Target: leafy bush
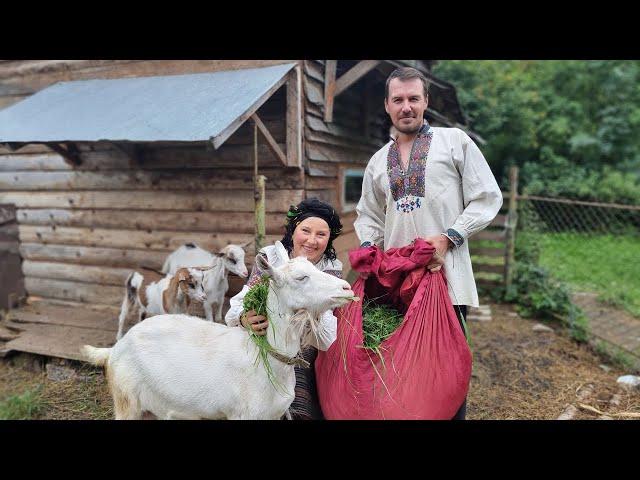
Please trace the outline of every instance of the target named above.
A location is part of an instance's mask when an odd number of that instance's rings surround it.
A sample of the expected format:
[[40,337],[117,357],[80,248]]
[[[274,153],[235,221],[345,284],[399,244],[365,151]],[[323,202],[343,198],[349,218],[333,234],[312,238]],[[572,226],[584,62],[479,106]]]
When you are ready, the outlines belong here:
[[553,277],[547,269],[538,265],[538,261],[540,254],[540,244],[538,238],[535,234],[522,232],[517,236],[516,245],[516,263],[511,286],[507,289],[502,289],[501,294],[504,301],[517,304],[518,311],[522,316],[560,320],[569,327],[572,337],[578,341],[585,342],[588,338],[588,329],[587,320],[583,313],[571,300],[569,288],[566,284]]

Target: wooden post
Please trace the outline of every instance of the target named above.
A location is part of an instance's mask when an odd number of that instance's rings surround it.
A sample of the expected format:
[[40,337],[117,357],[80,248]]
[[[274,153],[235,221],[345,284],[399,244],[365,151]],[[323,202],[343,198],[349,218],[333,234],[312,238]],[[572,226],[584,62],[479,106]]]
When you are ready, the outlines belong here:
[[255,253],[257,254],[259,250],[263,246],[265,237],[265,187],[266,177],[263,175],[258,175],[256,179],[255,204],[256,227],[255,246]]
[[266,177],[263,175],[258,175],[258,127],[257,123],[254,123],[254,180],[255,224],[255,255],[262,248],[264,241],[266,232],[265,221],[265,185]]
[[333,107],[336,82],[336,76],[337,60],[326,60],[325,63],[324,96],[324,121],[329,123],[333,121]]
[[517,223],[518,166],[511,166],[509,172],[509,181],[510,187],[508,213],[508,219],[506,229],[505,269],[504,270],[505,285],[508,290],[512,283],[513,272],[515,265],[515,235]]

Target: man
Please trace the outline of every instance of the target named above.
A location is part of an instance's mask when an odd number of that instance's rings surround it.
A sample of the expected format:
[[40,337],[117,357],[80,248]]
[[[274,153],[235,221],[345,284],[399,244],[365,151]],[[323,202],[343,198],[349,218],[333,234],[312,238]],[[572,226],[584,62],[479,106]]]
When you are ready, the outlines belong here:
[[[361,199],[357,206],[357,218],[354,224],[361,246],[376,245],[385,250],[408,245],[417,237],[421,237],[436,248],[436,253],[428,267],[430,271],[438,271],[444,265],[450,296],[458,317],[466,316],[467,306],[478,306],[478,297],[471,264],[467,239],[490,224],[502,206],[502,193],[484,157],[470,137],[460,129],[431,127],[424,118],[428,103],[428,82],[421,72],[412,68],[398,68],[386,79],[385,108],[398,135],[372,156],[364,173]],[[466,412],[466,400],[454,418],[464,419]]]

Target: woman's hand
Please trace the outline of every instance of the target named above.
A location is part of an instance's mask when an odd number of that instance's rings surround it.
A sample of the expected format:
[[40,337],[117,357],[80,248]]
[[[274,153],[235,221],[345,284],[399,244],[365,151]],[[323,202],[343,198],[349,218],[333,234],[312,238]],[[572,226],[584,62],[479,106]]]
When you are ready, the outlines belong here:
[[267,331],[268,321],[266,317],[261,315],[257,315],[254,310],[252,310],[243,313],[240,317],[240,321],[243,327],[248,329],[250,326],[255,334],[260,335],[265,335]]

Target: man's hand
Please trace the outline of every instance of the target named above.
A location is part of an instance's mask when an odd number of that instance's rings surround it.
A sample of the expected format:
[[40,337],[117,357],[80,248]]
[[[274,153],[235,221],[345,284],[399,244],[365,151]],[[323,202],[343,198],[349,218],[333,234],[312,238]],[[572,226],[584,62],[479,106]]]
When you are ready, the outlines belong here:
[[445,262],[444,259],[447,251],[452,244],[446,236],[442,235],[433,236],[425,237],[424,240],[428,243],[435,247],[436,251],[427,267],[430,272],[435,272],[440,271]]
[[264,335],[267,333],[268,321],[266,317],[261,315],[257,315],[253,309],[249,311],[244,313],[240,317],[240,321],[243,327],[248,329],[250,325],[255,334],[260,335]]

